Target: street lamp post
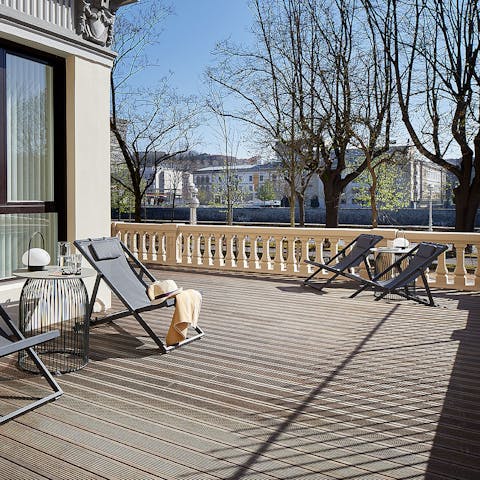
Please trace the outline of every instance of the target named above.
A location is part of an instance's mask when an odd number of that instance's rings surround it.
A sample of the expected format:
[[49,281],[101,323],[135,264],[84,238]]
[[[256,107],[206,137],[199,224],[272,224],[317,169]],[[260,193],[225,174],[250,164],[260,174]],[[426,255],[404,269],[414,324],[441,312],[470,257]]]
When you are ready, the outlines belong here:
[[433,218],[432,199],[432,185],[428,185],[427,187],[429,194],[429,221],[428,225],[429,225],[428,229],[429,231],[433,231]]

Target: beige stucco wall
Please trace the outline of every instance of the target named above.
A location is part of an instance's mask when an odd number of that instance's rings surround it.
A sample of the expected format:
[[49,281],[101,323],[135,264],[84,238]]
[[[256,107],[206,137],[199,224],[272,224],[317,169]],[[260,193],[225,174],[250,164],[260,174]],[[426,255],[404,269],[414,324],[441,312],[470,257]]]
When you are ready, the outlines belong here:
[[[103,65],[73,55],[66,58],[66,98],[67,164],[67,239],[70,240],[110,236],[110,158],[109,99],[110,69]],[[110,305],[110,297],[105,289],[100,291],[101,305]],[[86,282],[90,288],[93,282]]]

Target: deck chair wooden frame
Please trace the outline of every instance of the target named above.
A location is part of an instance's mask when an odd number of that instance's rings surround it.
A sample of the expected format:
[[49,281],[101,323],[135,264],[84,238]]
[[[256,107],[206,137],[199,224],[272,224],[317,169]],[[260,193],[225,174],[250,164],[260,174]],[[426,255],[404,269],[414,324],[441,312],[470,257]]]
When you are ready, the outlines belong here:
[[[368,262],[368,257],[372,248],[384,238],[378,235],[365,234],[361,234],[347,245],[327,262],[324,264],[306,259],[304,263],[318,267],[308,278],[303,281],[304,285],[320,290],[328,286],[339,276],[344,276],[350,278],[354,277],[357,281],[360,277],[347,272],[352,268],[364,263],[368,275],[371,280],[372,274],[370,266]],[[313,278],[323,270],[326,270],[334,274],[324,282],[313,281]]]
[[[376,302],[382,299],[388,294],[393,293],[407,299],[429,306],[436,306],[431,293],[425,271],[442,253],[448,249],[446,245],[427,242],[421,242],[415,247],[400,257],[391,265],[383,271],[377,274],[371,280],[362,279],[362,285],[349,298],[354,298],[360,293],[369,288],[373,289],[381,293],[375,297]],[[427,296],[427,300],[419,296],[412,290],[412,286],[418,277],[422,279],[423,285]],[[384,280],[379,279],[393,272],[391,270],[396,270],[398,274],[390,279]],[[402,268],[406,260],[409,264],[404,268]]]
[[[147,294],[148,284],[156,281],[155,277],[147,269],[117,237],[105,237],[96,239],[76,240],[73,244],[96,271],[97,276],[91,298],[88,314],[91,327],[128,316],[133,316],[156,344],[162,353],[166,353],[199,339],[205,334],[198,325],[194,328],[196,335],[188,338],[178,344],[167,346],[144,319],[141,315],[144,312],[175,305],[175,298],[169,298],[162,303],[151,302]],[[110,289],[127,309],[99,318],[92,318],[94,305],[102,279]],[[101,245],[107,248],[106,256],[119,254],[117,257],[107,258],[99,258],[95,250]]]
[[0,328],[0,358],[24,350],[35,364],[39,372],[45,379],[54,392],[0,417],[0,425],[18,416],[36,408],[46,403],[54,400],[64,393],[35,351],[33,347],[37,345],[53,339],[60,335],[59,331],[55,330],[30,337],[25,337],[14,323],[3,307],[0,304],[0,317],[2,318],[11,334]]

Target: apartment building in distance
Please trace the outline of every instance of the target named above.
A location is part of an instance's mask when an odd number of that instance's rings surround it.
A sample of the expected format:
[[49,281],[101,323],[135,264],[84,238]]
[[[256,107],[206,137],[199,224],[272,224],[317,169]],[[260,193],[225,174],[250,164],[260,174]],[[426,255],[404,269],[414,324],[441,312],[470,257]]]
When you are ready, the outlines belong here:
[[[447,176],[445,170],[420,156],[413,147],[395,147],[400,151],[406,152],[395,164],[395,173],[398,177],[398,181],[408,186],[408,203],[411,208],[426,206],[431,198],[434,205],[448,206],[451,202],[451,191],[448,187]],[[245,202],[256,202],[258,189],[266,180],[270,181],[275,185],[276,199],[280,200],[286,196],[289,190],[281,170],[280,161],[271,161],[264,163],[233,165],[229,167],[234,171],[233,176],[238,179],[238,185],[245,193]],[[215,202],[218,195],[218,185],[222,182],[225,175],[225,165],[217,165],[197,169],[193,174],[193,179],[204,202]],[[307,207],[322,206],[324,201],[323,185],[318,175],[313,175],[305,193],[305,202]],[[359,184],[354,181],[347,186],[341,198],[341,206],[348,207],[360,206],[360,202],[357,195]],[[349,149],[346,162],[357,163],[362,160],[363,153],[357,149]]]

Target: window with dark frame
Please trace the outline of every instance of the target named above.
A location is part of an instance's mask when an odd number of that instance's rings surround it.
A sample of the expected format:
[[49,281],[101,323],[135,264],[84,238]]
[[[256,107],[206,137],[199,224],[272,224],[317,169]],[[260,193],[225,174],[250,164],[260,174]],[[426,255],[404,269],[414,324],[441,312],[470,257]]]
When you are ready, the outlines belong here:
[[0,46],[0,148],[0,279],[9,278],[15,269],[22,267],[21,258],[33,233],[39,230],[45,239],[45,246],[55,264],[55,248],[57,240],[66,238],[66,206],[65,183],[66,174],[65,133],[65,60],[13,44],[1,41]]

